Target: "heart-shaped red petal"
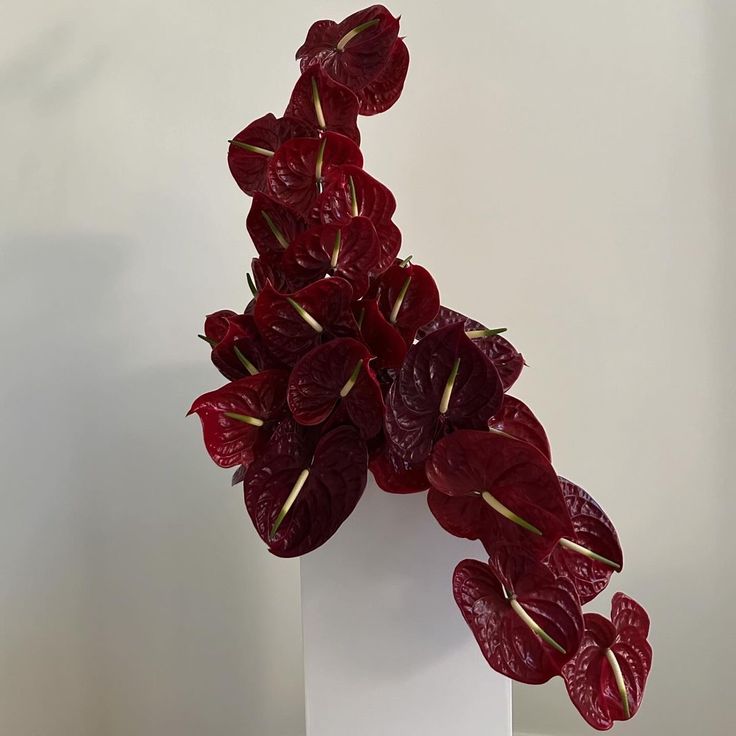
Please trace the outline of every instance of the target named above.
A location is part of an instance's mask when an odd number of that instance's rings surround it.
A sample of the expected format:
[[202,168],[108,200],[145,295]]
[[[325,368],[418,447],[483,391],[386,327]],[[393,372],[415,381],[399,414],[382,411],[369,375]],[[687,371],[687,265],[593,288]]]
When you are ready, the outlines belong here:
[[257,327],[269,349],[287,365],[294,365],[299,358],[314,347],[334,337],[357,337],[357,328],[351,310],[352,289],[347,282],[339,278],[325,278],[291,294],[279,293],[268,284],[259,292],[254,313]]
[[350,338],[343,338],[330,341],[313,349],[297,362],[289,378],[288,405],[295,419],[303,425],[315,425],[325,421],[339,402],[343,404],[350,420],[367,439],[373,437],[381,431],[383,415],[383,401],[380,387],[368,364],[372,356],[362,343]]
[[313,65],[305,69],[296,84],[285,112],[285,115],[301,121],[310,128],[310,135],[317,136],[319,132],[327,130],[341,134],[360,144],[360,135],[357,125],[357,120],[360,103],[355,94],[348,88],[330,77],[320,65]]
[[302,123],[291,118],[277,118],[270,113],[254,121],[234,137],[228,148],[228,163],[231,173],[239,187],[248,195],[266,191],[266,174],[269,162],[284,142],[294,137],[307,135],[308,130]]
[[434,319],[439,308],[439,294],[435,281],[429,272],[421,266],[410,263],[402,265],[397,261],[379,277],[378,284],[378,302],[382,312],[391,324],[395,324],[409,346],[413,343],[418,328]]
[[628,720],[636,714],[641,703],[652,660],[652,650],[646,638],[648,627],[648,618],[641,606],[624,594],[618,593],[613,598],[612,614],[615,624],[596,614],[585,614],[585,632],[578,652],[574,658],[562,668],[562,673],[570,699],[586,721],[597,730],[609,730],[617,720]]
[[489,421],[489,428],[503,432],[517,439],[527,442],[540,451],[547,459],[551,461],[551,454],[549,442],[544,428],[528,407],[521,400],[505,394],[501,408]]
[[464,560],[457,566],[453,578],[453,590],[456,601],[491,668],[515,680],[531,684],[541,684],[560,673],[561,668],[577,651],[583,631],[583,618],[574,588],[566,577],[557,577],[543,565],[516,548],[500,550],[487,565],[475,560]]
[[452,533],[459,529],[470,532],[462,535],[472,539],[479,538],[490,552],[503,545],[514,544],[522,546],[538,559],[544,558],[564,535],[569,537],[573,532],[558,479],[553,468],[544,456],[529,444],[498,433],[461,430],[446,437],[436,444],[426,466],[427,476],[433,489],[450,497],[463,497],[463,503],[446,502],[435,506],[430,500],[430,508],[442,526]]
[[272,264],[280,264],[289,245],[293,243],[306,228],[304,220],[282,204],[263,194],[256,193],[246,220],[246,226],[260,257]]
[[325,176],[325,187],[318,204],[320,219],[325,223],[345,223],[355,216],[363,216],[371,221],[377,232],[381,249],[381,255],[373,273],[381,273],[392,265],[401,247],[401,233],[391,219],[396,209],[396,202],[390,190],[359,167],[347,165],[331,168]]
[[377,114],[386,111],[397,101],[402,92],[409,65],[409,52],[403,40],[398,38],[392,49],[387,63],[378,77],[363,88],[360,93],[360,113],[367,116]]
[[280,203],[290,208],[303,217],[309,217],[317,201],[323,178],[330,167],[348,164],[360,167],[364,164],[360,150],[352,140],[337,133],[328,132],[319,138],[294,138],[284,143],[270,159],[266,173],[267,189],[269,194]]
[[398,36],[399,22],[383,5],[374,5],[351,15],[340,23],[326,20],[315,22],[309,29],[305,42],[297,51],[296,58],[300,60],[302,72],[314,63],[320,64],[331,77],[344,84],[357,93],[364,87],[379,76],[386,65]]
[[609,518],[591,496],[580,487],[561,477],[560,483],[567,508],[573,527],[573,535],[567,538],[575,544],[608,560],[616,566],[592,559],[577,548],[560,543],[552,552],[546,563],[558,574],[565,574],[574,582],[582,605],[591,601],[607,586],[613,571],[620,571],[623,565],[623,553],[614,527]]
[[326,542],[353,511],[363,493],[367,477],[367,449],[356,428],[345,425],[337,427],[321,437],[315,448],[310,441],[307,429],[288,420],[282,423],[265,448],[249,467],[244,480],[244,490],[246,507],[256,529],[273,554],[282,557],[295,557],[310,552]]
[[213,347],[211,355],[212,362],[225,377],[231,380],[245,377],[258,371],[283,366],[269,351],[256,327],[254,318],[252,314],[232,314],[227,316],[221,313],[217,320],[217,330],[221,331],[226,324],[226,331],[217,344]]
[[214,391],[205,394],[196,399],[188,414],[197,413],[202,423],[205,445],[213,461],[221,467],[232,467],[239,464],[248,465],[253,459],[253,452],[259,440],[271,432],[270,424],[279,419],[286,413],[286,392],[288,375],[285,371],[271,370],[234,381]]
[[362,337],[375,357],[375,365],[377,370],[386,368],[395,369],[401,367],[407,352],[407,345],[394,325],[391,325],[381,312],[375,299],[363,299],[356,307],[356,316]]

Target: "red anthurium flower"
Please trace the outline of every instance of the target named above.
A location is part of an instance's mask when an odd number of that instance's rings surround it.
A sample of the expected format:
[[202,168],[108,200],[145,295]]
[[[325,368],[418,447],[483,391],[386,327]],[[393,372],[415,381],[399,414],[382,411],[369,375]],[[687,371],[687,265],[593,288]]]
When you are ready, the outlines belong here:
[[406,343],[394,325],[391,325],[381,312],[375,299],[364,299],[355,307],[356,317],[362,336],[375,358],[376,369],[390,368],[395,369],[401,366],[406,355],[407,349]]
[[392,457],[392,452],[390,444],[384,443],[370,456],[369,467],[378,486],[386,492],[401,494],[421,492],[427,490],[429,486],[424,467],[424,463],[420,463],[407,468],[402,467],[400,459]]
[[561,539],[546,562],[557,574],[566,574],[575,585],[582,605],[593,599],[607,586],[613,572],[622,570],[623,563],[623,553],[614,527],[610,520],[593,498],[580,487],[565,479],[559,477],[562,491],[573,526],[573,534],[565,539]]
[[284,268],[290,281],[297,284],[304,280],[308,283],[329,273],[342,278],[349,282],[353,288],[353,299],[359,299],[367,292],[369,284],[369,274],[376,264],[381,253],[377,234],[369,219],[357,216],[346,223],[316,226],[296,241],[286,254]]
[[502,548],[485,564],[475,560],[463,560],[456,568],[453,578],[453,590],[455,599],[483,654],[493,669],[517,681],[532,684],[541,684],[560,673],[561,668],[577,651],[583,632],[583,617],[574,587],[566,577],[557,575],[518,548]]
[[562,674],[571,700],[586,721],[597,730],[609,730],[617,720],[627,720],[635,715],[641,703],[652,660],[652,651],[647,639],[649,627],[649,619],[644,609],[632,599],[621,593],[615,593],[612,603],[612,622],[595,613],[584,614],[585,632],[578,652],[574,658],[562,668]]
[[357,337],[357,327],[351,311],[352,289],[347,282],[339,278],[325,278],[290,294],[279,293],[268,284],[259,292],[255,307],[255,322],[268,348],[280,359],[289,365],[294,365],[299,358],[314,347],[334,337]]
[[303,122],[310,130],[310,135],[315,136],[324,131],[331,131],[344,135],[360,145],[360,135],[357,125],[357,120],[360,104],[359,100],[351,90],[330,77],[320,65],[313,65],[304,70],[293,91],[284,115]]
[[390,323],[395,325],[409,346],[413,343],[418,328],[434,319],[439,308],[439,293],[434,280],[430,273],[422,267],[408,262],[396,262],[378,279],[378,302],[381,310]]
[[503,432],[515,438],[529,443],[541,452],[547,459],[551,461],[551,453],[548,439],[544,428],[528,407],[519,399],[505,394],[501,408],[489,421],[489,428]]
[[268,368],[280,367],[281,363],[271,354],[256,327],[254,318],[252,314],[235,314],[227,315],[219,312],[217,330],[221,330],[225,321],[226,331],[219,341],[213,347],[211,355],[212,362],[225,377],[233,380],[251,375]]
[[287,249],[307,227],[305,221],[291,210],[280,203],[265,195],[256,192],[246,222],[246,226],[260,257],[270,264],[279,265]]
[[368,218],[374,226],[378,235],[381,248],[381,256],[373,273],[381,273],[393,264],[401,245],[401,233],[391,219],[397,206],[390,190],[357,166],[346,165],[332,168],[326,173],[324,191],[319,200],[318,207],[321,220],[325,223],[341,223],[349,221],[352,217],[361,216]]
[[248,195],[266,191],[266,172],[270,160],[285,141],[295,137],[307,135],[308,131],[304,124],[291,118],[276,118],[273,114],[269,113],[251,123],[231,140],[228,152],[228,165],[237,185]]
[[420,337],[442,327],[458,322],[464,322],[466,331],[472,335],[475,343],[488,358],[492,361],[498,372],[506,392],[515,383],[525,365],[523,357],[513,346],[510,342],[499,334],[491,334],[486,336],[482,333],[494,333],[495,329],[489,330],[482,324],[446,307],[441,306],[436,318],[418,331]]
[[[541,560],[555,547],[561,537],[571,537],[573,531],[558,479],[548,460],[531,445],[499,433],[464,430],[457,431],[441,440],[436,444],[427,463],[426,472],[434,493],[430,492],[429,507],[441,525],[451,533],[463,532],[460,536],[481,540],[490,553],[500,545],[514,544],[522,547]],[[437,499],[435,494],[443,494],[452,500]]]
[[309,30],[305,41],[295,55],[300,60],[302,72],[314,63],[320,64],[332,78],[346,85],[360,96],[360,90],[380,76],[388,62],[398,37],[399,23],[383,5],[374,5],[351,15],[340,23],[328,20],[316,21]]
[[457,428],[485,428],[490,418],[500,407],[502,396],[501,384],[493,366],[465,334],[462,324],[454,324],[428,335],[410,348],[396,381],[389,391],[386,402],[385,427],[386,435],[396,453],[407,466],[426,460],[437,437]]
[[289,419],[280,425],[265,448],[249,467],[244,479],[244,489],[246,508],[260,536],[268,545],[271,552],[280,557],[293,557],[308,553],[326,542],[352,512],[362,495],[367,479],[367,450],[363,439],[355,428],[347,425],[339,426],[322,436],[314,447],[308,430]]
[[403,40],[399,38],[395,42],[387,63],[378,77],[363,88],[360,93],[360,114],[365,115],[374,115],[386,111],[397,101],[402,91],[409,64],[409,52]]
[[222,467],[232,467],[239,464],[247,465],[253,460],[255,447],[272,431],[271,425],[287,413],[286,405],[287,371],[269,370],[231,382],[216,390],[205,394],[196,399],[188,413],[197,413],[201,420],[206,448],[214,462]]
[[232,310],[220,310],[206,316],[204,326],[204,335],[202,337],[213,347],[217,345],[224,337],[228,330],[230,319],[238,315]]
[[359,168],[364,164],[360,150],[352,140],[337,133],[328,132],[319,138],[293,138],[285,142],[276,152],[268,163],[266,177],[268,193],[279,202],[290,208],[303,217],[308,217],[315,205],[322,186],[323,179],[330,167],[345,164],[352,164]]
[[289,379],[288,394],[288,404],[294,418],[300,423],[306,425],[315,425],[325,421],[339,402],[343,405],[350,420],[367,439],[381,432],[383,415],[383,401],[380,387],[369,365],[372,356],[363,344],[351,338],[340,338],[318,346],[302,357],[295,366]]

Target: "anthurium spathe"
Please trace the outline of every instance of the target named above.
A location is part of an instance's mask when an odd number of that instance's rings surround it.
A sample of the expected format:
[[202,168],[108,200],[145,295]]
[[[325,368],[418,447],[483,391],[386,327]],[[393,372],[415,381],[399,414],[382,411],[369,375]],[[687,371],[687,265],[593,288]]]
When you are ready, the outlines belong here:
[[455,599],[483,654],[493,669],[517,681],[532,684],[540,684],[559,674],[563,665],[577,653],[583,633],[583,616],[574,587],[566,577],[558,576],[521,549],[501,546],[487,564],[474,560],[463,560],[453,574],[453,588]]
[[649,630],[649,619],[645,611],[636,601],[621,593],[613,595],[611,621],[596,613],[584,614],[585,630],[581,644],[574,658],[562,668],[562,673],[570,698],[585,720],[597,730],[609,730],[617,720],[627,720],[634,716],[640,707],[652,660],[652,650],[647,638]]

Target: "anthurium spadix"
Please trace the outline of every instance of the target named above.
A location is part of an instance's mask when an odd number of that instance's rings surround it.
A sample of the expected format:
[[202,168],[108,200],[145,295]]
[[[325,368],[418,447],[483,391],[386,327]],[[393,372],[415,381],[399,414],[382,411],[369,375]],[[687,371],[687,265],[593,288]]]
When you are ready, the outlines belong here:
[[274,199],[263,194],[256,192],[246,221],[246,227],[260,257],[270,263],[280,267],[284,255],[289,247],[307,227],[306,222],[292,210]]
[[500,433],[464,430],[456,432],[437,442],[427,463],[426,472],[432,488],[429,497],[430,509],[443,527],[451,533],[472,539],[480,539],[490,552],[501,546],[512,544],[525,549],[539,559],[543,559],[557,544],[561,537],[572,537],[573,529],[557,476],[547,458],[529,444]]
[[532,684],[540,684],[559,674],[563,665],[577,653],[583,633],[583,617],[574,587],[567,578],[555,574],[520,548],[500,547],[487,564],[474,560],[463,560],[453,574],[453,589],[456,602],[466,622],[473,633],[484,656],[493,669],[517,681]]
[[196,399],[188,413],[198,415],[202,423],[205,445],[212,459],[222,467],[232,467],[236,465],[248,465],[253,459],[256,446],[263,444],[273,430],[273,425],[287,414],[286,395],[288,372],[278,370],[267,370],[255,375],[233,381],[214,391],[205,394]]
[[645,611],[636,601],[621,593],[613,595],[611,621],[596,613],[589,613],[584,616],[585,629],[581,644],[574,658],[563,667],[562,673],[570,698],[585,720],[597,730],[609,730],[617,720],[628,720],[636,714],[641,703],[652,660],[652,650],[647,638],[649,630],[649,619]]
[[372,356],[363,344],[352,338],[339,338],[314,348],[297,362],[289,378],[288,395],[288,404],[294,418],[300,423],[306,425],[315,425],[325,421],[339,402],[343,405],[351,421],[365,438],[375,437],[382,429],[383,401],[380,387],[369,364]]
[[297,424],[288,418],[278,428],[263,451],[258,455],[245,474],[244,483],[245,505],[256,529],[273,554],[282,557],[293,557],[308,553],[325,543],[354,510],[366,485],[368,456],[365,443],[356,429],[349,426],[339,426],[319,438],[315,447],[313,431]]

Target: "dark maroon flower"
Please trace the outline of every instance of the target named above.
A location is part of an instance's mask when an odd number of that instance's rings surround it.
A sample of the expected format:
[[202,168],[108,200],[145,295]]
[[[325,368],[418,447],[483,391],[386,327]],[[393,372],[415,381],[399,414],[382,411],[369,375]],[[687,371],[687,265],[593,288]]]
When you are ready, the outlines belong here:
[[397,327],[408,345],[412,345],[418,328],[434,319],[439,308],[439,293],[434,280],[429,272],[421,266],[410,263],[396,262],[378,278],[378,302],[382,312],[389,322]]
[[332,78],[346,85],[360,97],[360,91],[380,76],[387,64],[398,37],[399,23],[383,5],[374,5],[351,15],[340,23],[328,20],[317,21],[310,27],[305,41],[295,55],[300,60],[302,71],[306,70],[311,64],[316,63],[323,67]]
[[206,316],[204,326],[204,335],[200,335],[214,348],[224,337],[228,330],[230,319],[238,315],[232,310],[220,310]]
[[273,114],[269,113],[250,124],[233,138],[228,148],[228,166],[238,186],[248,195],[266,191],[266,172],[270,160],[285,141],[308,133],[306,127],[300,122],[290,118],[276,118]]
[[253,314],[227,314],[223,311],[217,314],[217,329],[220,334],[222,329],[226,330],[219,341],[213,347],[211,355],[212,362],[225,377],[231,380],[236,380],[269,368],[281,367],[281,363],[271,354],[256,327]]
[[350,310],[352,290],[347,282],[339,278],[325,278],[290,294],[279,293],[268,284],[259,292],[255,307],[255,322],[268,348],[281,360],[288,365],[294,365],[299,358],[315,346],[335,337],[357,337],[357,326]]
[[617,720],[628,720],[636,714],[641,703],[652,660],[652,651],[647,639],[649,628],[649,619],[643,608],[632,599],[621,593],[615,593],[612,602],[612,622],[595,613],[584,614],[585,632],[576,656],[562,668],[562,674],[571,700],[583,717],[594,729],[609,730]]
[[514,547],[500,549],[487,564],[474,560],[464,560],[457,566],[453,578],[453,588],[455,599],[483,654],[493,669],[517,681],[540,685],[559,673],[562,667],[577,651],[583,632],[583,617],[574,587],[565,576],[555,576],[547,567]]
[[390,324],[380,311],[375,299],[363,299],[355,308],[357,321],[360,327],[360,331],[362,336],[375,358],[376,369],[392,369],[399,368],[402,364],[407,352],[406,344],[395,326]]
[[315,447],[311,431],[288,419],[280,425],[263,451],[259,453],[244,475],[244,491],[246,508],[259,534],[274,555],[281,557],[295,557],[310,552],[326,542],[352,512],[362,495],[367,479],[367,452],[365,443],[356,429],[347,425],[339,426],[321,437]]
[[205,394],[196,399],[188,413],[197,413],[202,423],[205,445],[213,461],[221,467],[232,467],[239,464],[247,465],[253,460],[255,447],[271,430],[270,424],[286,415],[286,392],[288,375],[285,371],[271,370],[234,381],[214,391]]
[[401,233],[391,219],[397,206],[390,190],[357,166],[346,165],[332,168],[325,176],[325,187],[318,204],[319,215],[323,223],[345,223],[354,217],[361,216],[369,218],[376,230],[381,248],[381,256],[373,273],[381,273],[393,264],[401,245]]
[[316,425],[326,420],[338,403],[344,407],[350,420],[366,438],[374,437],[382,429],[383,401],[380,387],[369,365],[371,354],[362,343],[350,338],[339,338],[314,348],[297,362],[289,378],[288,395],[288,405],[295,419],[303,425]]
[[363,164],[362,154],[356,144],[348,138],[337,133],[326,132],[321,138],[293,138],[282,145],[269,161],[266,173],[266,184],[268,192],[273,198],[303,217],[309,217],[316,203],[322,187],[323,178],[331,167],[349,164],[360,168]]
[[359,100],[352,91],[329,76],[320,65],[313,65],[305,69],[296,84],[284,115],[299,120],[308,127],[310,136],[316,136],[323,131],[332,131],[346,136],[359,145],[360,135],[357,125],[357,120],[360,104]]
[[409,52],[402,38],[398,38],[394,45],[386,65],[378,77],[363,88],[360,93],[360,114],[368,116],[383,112],[390,108],[398,99],[402,91],[409,64]]
[[391,447],[388,443],[384,443],[378,450],[371,455],[369,467],[378,486],[383,490],[390,493],[404,494],[424,491],[428,489],[429,485],[424,468],[424,463],[420,463],[407,468],[403,467],[399,458],[393,458]]
[[285,256],[284,269],[291,283],[303,285],[329,274],[341,277],[350,283],[353,288],[353,299],[360,299],[366,292],[369,285],[369,275],[379,259],[380,247],[375,229],[367,218],[357,216],[346,223],[316,226],[295,241]]
[[[493,363],[497,370],[504,386],[504,391],[509,390],[519,376],[525,364],[523,357],[513,346],[510,342],[499,334],[494,334],[484,337],[482,333],[489,331],[484,325],[442,305],[435,319],[430,323],[421,328],[418,333],[420,337],[447,325],[462,322],[467,332],[473,335],[474,342]],[[490,332],[495,332],[492,328]]]
[[552,552],[547,562],[548,566],[557,573],[567,575],[575,585],[582,604],[587,603],[598,595],[607,585],[613,572],[622,570],[623,564],[623,554],[615,528],[605,513],[590,495],[578,486],[563,478],[559,478],[564,498],[573,527],[573,534],[559,543]]
[[260,257],[270,264],[280,264],[287,249],[307,227],[305,221],[291,210],[280,203],[265,195],[256,192],[246,222],[246,226]]
[[489,420],[489,428],[502,432],[515,438],[529,443],[541,452],[547,459],[551,461],[551,453],[548,439],[543,427],[531,411],[528,406],[518,399],[509,395],[505,395],[500,410]]
[[425,469],[432,488],[429,497],[430,508],[441,525],[451,533],[472,539],[480,539],[490,552],[502,545],[514,544],[524,548],[539,559],[544,558],[555,546],[561,537],[570,537],[573,531],[558,479],[548,460],[531,445],[499,433],[472,431],[456,431],[436,444]]

